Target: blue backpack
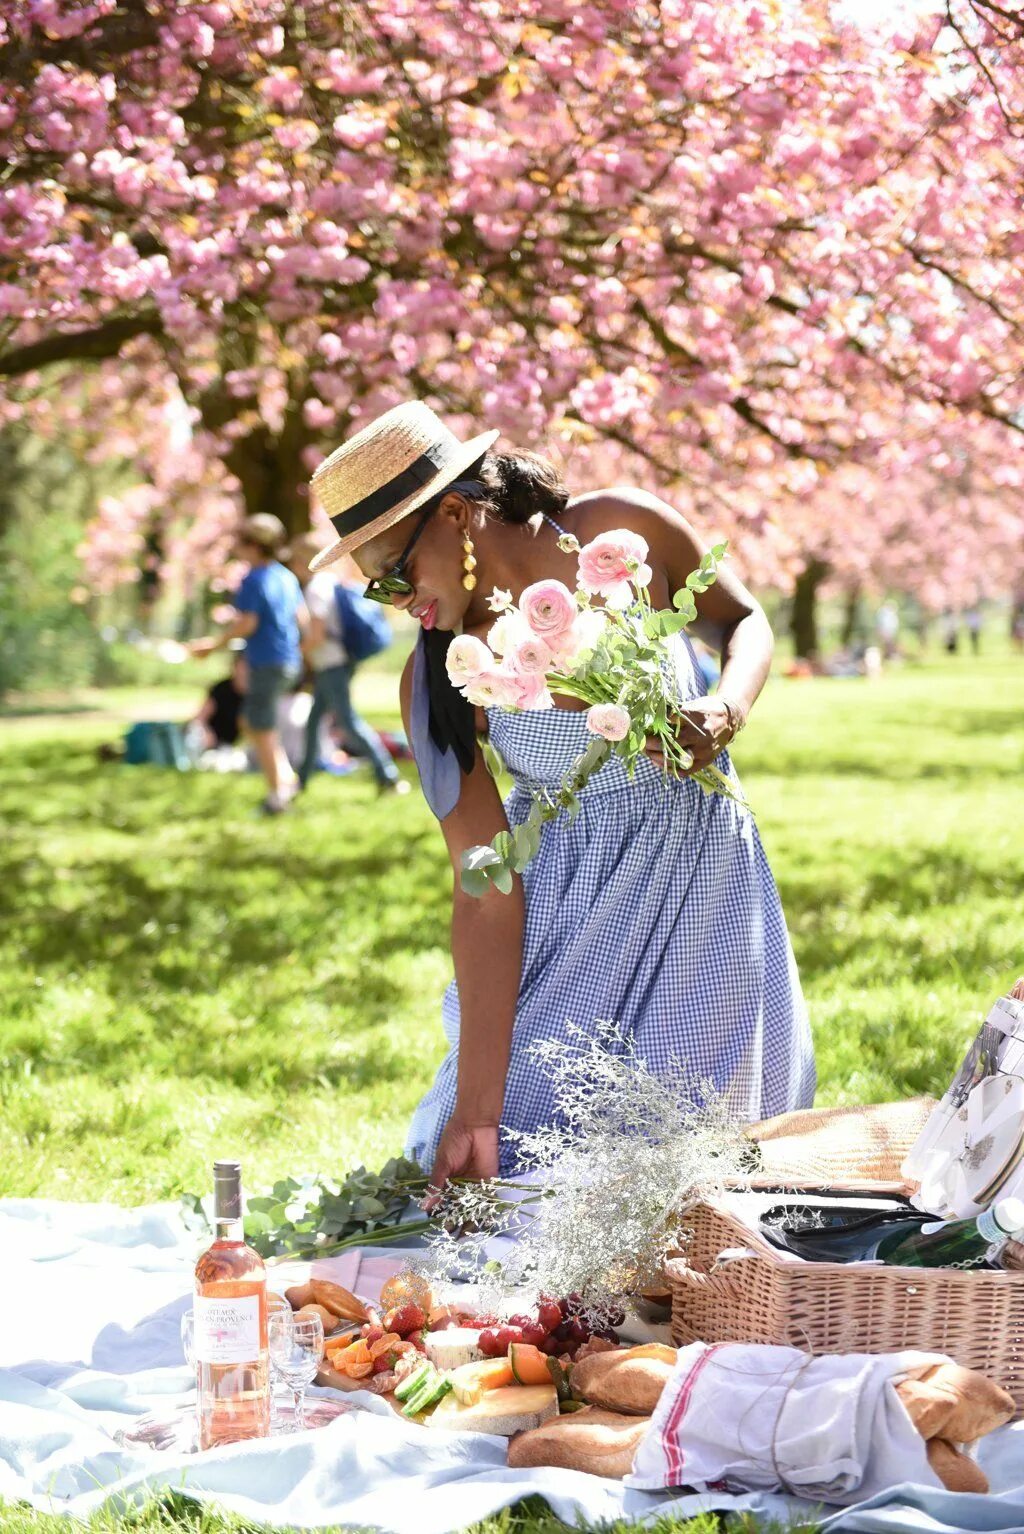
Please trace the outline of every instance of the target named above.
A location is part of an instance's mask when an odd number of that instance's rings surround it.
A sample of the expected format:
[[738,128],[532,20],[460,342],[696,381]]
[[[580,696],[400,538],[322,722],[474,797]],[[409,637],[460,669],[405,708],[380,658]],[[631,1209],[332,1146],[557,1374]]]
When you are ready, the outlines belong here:
[[366,598],[354,589],[340,582],[335,587],[335,598],[338,614],[341,639],[350,661],[357,663],[364,661],[386,649],[392,642],[393,632],[382,605]]

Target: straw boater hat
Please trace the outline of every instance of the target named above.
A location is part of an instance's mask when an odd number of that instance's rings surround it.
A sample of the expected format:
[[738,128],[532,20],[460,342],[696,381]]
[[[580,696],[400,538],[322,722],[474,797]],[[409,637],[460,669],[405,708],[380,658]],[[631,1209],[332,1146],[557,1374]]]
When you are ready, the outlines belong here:
[[310,482],[339,537],[310,562],[310,570],[321,569],[388,529],[429,501],[473,466],[501,434],[494,429],[462,443],[427,405],[415,400],[389,410],[333,452],[316,470]]

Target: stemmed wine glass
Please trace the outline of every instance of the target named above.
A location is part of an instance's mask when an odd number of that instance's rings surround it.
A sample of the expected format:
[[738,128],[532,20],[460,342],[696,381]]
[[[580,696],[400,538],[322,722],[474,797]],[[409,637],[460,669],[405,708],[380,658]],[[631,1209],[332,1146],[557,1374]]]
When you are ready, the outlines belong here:
[[192,1380],[196,1396],[191,1428],[194,1444],[198,1442],[199,1412],[199,1397],[194,1344],[194,1335],[195,1317],[193,1308],[182,1313],[180,1324],[180,1332],[184,1358],[192,1373]]
[[[283,1397],[279,1385],[283,1385],[288,1389],[287,1383],[281,1375],[271,1354],[269,1359],[270,1375],[270,1428],[272,1434],[282,1432],[283,1422],[281,1411]],[[269,1331],[272,1318],[276,1315],[281,1317],[281,1324],[290,1326],[292,1321],[292,1308],[283,1296],[268,1289],[267,1298],[268,1330],[268,1350],[269,1348]]]
[[180,1329],[183,1352],[186,1364],[194,1371],[195,1367],[194,1340],[194,1313],[193,1309],[188,1309],[181,1315]]
[[280,1312],[274,1312],[268,1319],[270,1357],[275,1367],[292,1390],[294,1399],[294,1418],[293,1431],[301,1431],[305,1428],[304,1403],[306,1389],[315,1377],[324,1354],[324,1333],[321,1319],[318,1315],[287,1318]]

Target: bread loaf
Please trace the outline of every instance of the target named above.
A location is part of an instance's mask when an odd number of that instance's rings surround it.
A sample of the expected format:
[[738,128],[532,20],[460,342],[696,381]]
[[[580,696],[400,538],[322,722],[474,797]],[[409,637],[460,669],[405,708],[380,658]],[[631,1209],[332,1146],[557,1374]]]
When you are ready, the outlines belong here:
[[942,1438],[955,1443],[972,1443],[1010,1420],[1014,1413],[1014,1402],[1009,1393],[977,1371],[969,1370],[951,1362],[920,1365],[896,1386],[897,1392],[919,1433],[927,1440]]
[[326,1280],[314,1278],[311,1283],[313,1301],[341,1319],[352,1321],[366,1322],[369,1314],[364,1304],[353,1294],[341,1286]]
[[948,1490],[956,1492],[987,1493],[989,1489],[988,1479],[978,1464],[944,1438],[934,1438],[927,1443],[926,1450],[929,1465]]
[[325,1336],[334,1331],[339,1323],[337,1317],[321,1305],[311,1303],[307,1303],[295,1312],[294,1319],[298,1320],[318,1315],[322,1323]]
[[509,1444],[508,1463],[512,1468],[551,1467],[571,1469],[611,1479],[623,1479],[631,1470],[634,1456],[649,1425],[649,1418],[625,1415],[595,1407],[586,1407],[580,1411],[559,1417],[539,1427],[517,1435]]
[[574,1395],[588,1403],[611,1411],[636,1415],[651,1415],[672,1373],[676,1356],[673,1349],[654,1344],[608,1353],[593,1354],[577,1362],[571,1370],[570,1383]]

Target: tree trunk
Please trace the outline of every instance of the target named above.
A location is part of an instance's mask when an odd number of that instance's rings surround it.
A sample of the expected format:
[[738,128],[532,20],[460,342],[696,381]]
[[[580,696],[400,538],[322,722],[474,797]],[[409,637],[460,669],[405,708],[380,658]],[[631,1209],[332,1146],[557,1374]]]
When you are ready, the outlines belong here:
[[846,593],[841,641],[843,647],[849,649],[855,642],[860,624],[861,587],[858,583],[848,588]]
[[828,571],[828,565],[813,558],[795,582],[791,611],[791,632],[797,657],[808,659],[816,658],[819,646],[816,603],[818,590]]
[[301,404],[294,402],[288,406],[281,432],[275,435],[263,424],[233,445],[226,457],[227,467],[239,479],[246,515],[270,513],[280,518],[290,539],[307,530],[310,524],[308,488],[308,471],[301,456],[310,440],[302,419]]

